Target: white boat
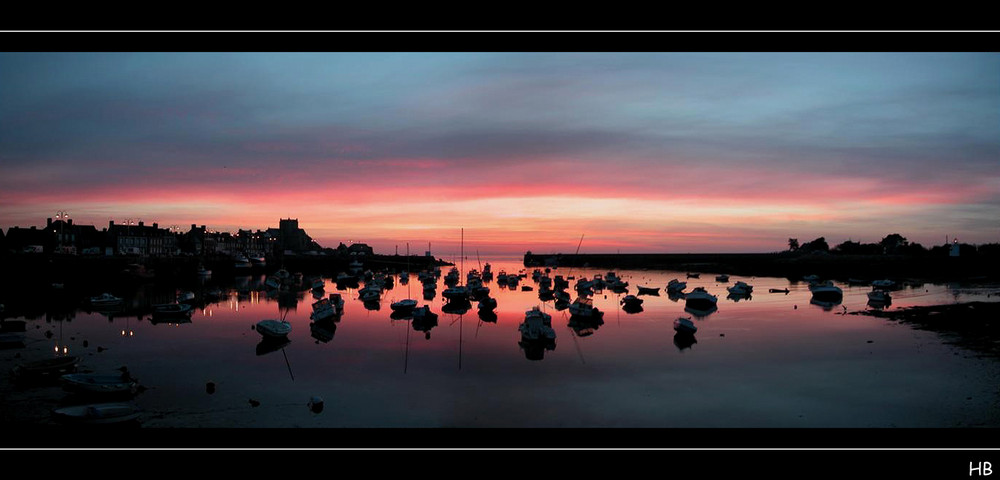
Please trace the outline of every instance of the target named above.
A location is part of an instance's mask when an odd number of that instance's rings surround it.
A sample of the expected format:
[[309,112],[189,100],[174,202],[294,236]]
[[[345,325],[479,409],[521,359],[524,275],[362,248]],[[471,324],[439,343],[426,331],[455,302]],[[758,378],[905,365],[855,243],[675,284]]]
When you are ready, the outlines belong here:
[[347,284],[357,282],[358,280],[357,276],[348,274],[345,272],[339,272],[336,278],[336,283],[341,284]]
[[313,313],[310,315],[310,319],[314,321],[321,321],[335,317],[338,313],[336,306],[328,299],[321,299],[312,304]]
[[442,296],[450,300],[459,300],[468,299],[470,294],[468,289],[464,286],[458,286],[445,289],[442,293]]
[[210,276],[212,273],[212,271],[200,265],[197,271],[196,272],[198,276]]
[[819,283],[811,284],[809,288],[814,298],[819,300],[828,299],[838,299],[842,298],[843,293],[841,289],[833,284],[831,281],[826,281]]
[[42,377],[60,375],[75,371],[80,360],[80,356],[64,356],[59,357],[28,362],[22,363],[15,366],[10,372],[16,377]]
[[589,298],[579,297],[568,307],[572,316],[583,317],[594,317],[598,318],[603,316],[603,312],[593,306],[593,300]]
[[874,290],[866,294],[871,302],[880,303],[891,303],[891,297],[889,293],[884,291],[878,290]]
[[740,296],[747,296],[751,295],[753,287],[741,281],[737,281],[732,287],[728,287],[727,289],[730,294]]
[[642,304],[644,300],[634,295],[626,295],[621,301],[620,303],[625,306],[638,306]]
[[716,306],[717,302],[717,297],[708,293],[703,287],[695,287],[691,292],[687,294],[685,298],[686,302],[686,306],[690,307],[696,310],[708,310],[712,307]]
[[183,291],[178,293],[176,297],[178,302],[187,302],[195,300],[195,294],[190,291]]
[[878,280],[871,282],[872,287],[885,288],[891,288],[895,286],[895,282],[891,280],[886,279],[882,280]]
[[724,275],[720,275],[716,276],[716,281],[721,282],[728,282],[729,280],[729,275],[722,274]]
[[137,386],[137,382],[126,374],[67,374],[60,377],[60,382],[64,390],[74,392],[92,394],[115,394],[134,393]]
[[123,299],[115,296],[108,293],[103,293],[102,295],[94,297],[90,297],[89,301],[91,305],[96,306],[104,306],[117,305],[122,303]]
[[674,322],[674,329],[679,333],[694,334],[697,330],[697,328],[690,318],[684,317],[678,317]]
[[551,316],[539,310],[537,306],[532,308],[533,309],[526,312],[525,319],[519,328],[523,340],[555,339],[556,333],[551,326]]
[[257,256],[254,256],[249,259],[251,262],[253,266],[262,267],[266,266],[266,260],[264,256],[260,255],[255,255]]
[[120,423],[138,419],[142,411],[133,403],[101,403],[68,407],[53,410],[53,415],[57,420],[69,423],[100,424]]
[[413,310],[417,305],[417,301],[412,299],[405,299],[390,304],[390,308],[394,311],[399,312],[408,312]]
[[424,305],[424,306],[414,309],[412,313],[412,317],[415,322],[435,320],[438,318],[437,314],[433,313],[430,309],[428,305]]
[[672,279],[667,285],[667,292],[673,292],[677,293],[682,292],[686,288],[687,284],[686,282],[683,282],[676,279]]
[[256,328],[257,332],[266,337],[278,338],[287,336],[291,329],[291,325],[288,321],[270,319],[266,319],[256,323]]
[[184,303],[172,303],[168,304],[158,304],[152,305],[153,313],[163,315],[182,315],[191,313],[193,309],[192,305]]
[[342,314],[344,308],[345,302],[343,298],[340,293],[331,293],[328,298],[331,304],[335,309],[338,314]]
[[379,300],[380,295],[380,291],[376,289],[367,287],[359,291],[359,297],[361,301],[366,302],[374,302]]

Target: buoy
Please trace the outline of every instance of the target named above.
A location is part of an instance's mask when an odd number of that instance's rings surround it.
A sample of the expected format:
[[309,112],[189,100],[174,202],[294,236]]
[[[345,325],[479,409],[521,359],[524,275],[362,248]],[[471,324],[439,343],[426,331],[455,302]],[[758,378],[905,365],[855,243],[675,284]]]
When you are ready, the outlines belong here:
[[318,396],[312,396],[308,405],[313,413],[318,413],[322,412],[324,404],[322,398]]

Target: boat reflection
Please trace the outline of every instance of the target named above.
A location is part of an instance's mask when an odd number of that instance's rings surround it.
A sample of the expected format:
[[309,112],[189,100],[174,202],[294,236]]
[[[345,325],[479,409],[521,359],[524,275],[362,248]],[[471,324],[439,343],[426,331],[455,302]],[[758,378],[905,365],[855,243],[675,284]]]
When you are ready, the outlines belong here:
[[750,294],[732,293],[727,294],[727,299],[734,302],[738,302],[742,300],[749,301],[753,298]]
[[700,308],[696,308],[689,306],[685,307],[684,311],[698,318],[703,318],[708,316],[718,310],[717,306],[713,305],[707,308],[704,307]]
[[460,315],[467,313],[471,308],[471,303],[466,300],[456,300],[447,303],[441,307],[441,311],[445,313],[451,314]]
[[363,304],[364,308],[371,311],[376,311],[380,310],[380,306],[381,306],[379,301],[364,301]]
[[643,305],[635,304],[624,304],[620,309],[628,314],[636,314],[644,311]]
[[683,351],[690,348],[693,344],[697,343],[694,334],[690,333],[682,332],[679,331],[674,334],[673,341],[674,345],[677,347],[679,351]]
[[392,320],[409,320],[413,318],[413,309],[409,310],[402,310],[394,311],[388,316]]
[[570,317],[568,325],[579,337],[585,337],[594,334],[599,327],[604,324],[603,318],[600,316],[594,316],[586,317],[574,315]]
[[496,323],[498,320],[498,315],[493,311],[489,311],[481,310],[477,313],[481,321],[489,323]]
[[319,342],[327,343],[333,339],[337,328],[336,323],[331,319],[327,319],[314,322],[310,324],[311,337],[315,339]]
[[681,300],[684,300],[686,297],[685,293],[677,291],[669,290],[668,291],[668,299],[674,302],[677,302]]
[[260,342],[256,346],[256,355],[260,356],[275,352],[282,349],[286,346],[291,343],[291,340],[286,337],[276,337],[264,336]]
[[426,339],[430,340],[430,330],[438,325],[438,315],[430,311],[429,307],[425,305],[425,306],[414,310],[413,315],[412,327],[416,331],[424,332]]
[[837,306],[841,304],[841,299],[822,299],[814,297],[810,301],[811,304],[821,307],[825,311],[831,311]]
[[866,303],[871,309],[880,310],[885,309],[891,306],[891,300],[881,301],[874,300],[870,300]]

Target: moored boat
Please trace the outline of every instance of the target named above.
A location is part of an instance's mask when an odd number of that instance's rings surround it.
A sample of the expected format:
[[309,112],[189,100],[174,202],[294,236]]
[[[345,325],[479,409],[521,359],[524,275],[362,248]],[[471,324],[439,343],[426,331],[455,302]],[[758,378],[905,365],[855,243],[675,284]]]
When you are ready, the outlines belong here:
[[727,290],[731,295],[740,296],[747,296],[751,295],[753,287],[741,281],[737,281],[732,287],[728,287]]
[[478,310],[482,312],[493,311],[497,306],[497,299],[488,297],[479,301],[478,306]]
[[193,306],[186,303],[171,303],[169,304],[158,304],[152,305],[153,313],[155,315],[165,316],[176,315],[189,315],[193,310]]
[[417,305],[417,301],[412,299],[404,299],[397,302],[394,302],[389,305],[391,309],[396,312],[409,312],[413,310]]
[[256,323],[256,331],[266,337],[279,338],[287,336],[291,329],[291,324],[287,321],[271,319],[266,319]]
[[123,301],[123,299],[115,296],[108,293],[102,293],[104,294],[94,297],[90,297],[89,301],[92,306],[105,306],[120,305]]
[[686,288],[687,284],[686,282],[683,282],[676,279],[673,279],[668,283],[666,288],[668,292],[680,293]]
[[78,356],[63,356],[54,358],[40,360],[22,363],[15,366],[10,372],[16,377],[39,377],[61,375],[75,371],[80,359]]
[[522,336],[522,340],[530,340],[553,339],[556,337],[556,332],[551,326],[551,316],[539,310],[538,307],[533,307],[532,310],[527,311],[525,315],[525,319],[519,326],[519,330]]
[[881,290],[873,290],[873,291],[866,293],[870,301],[876,303],[891,303],[891,297],[889,293]]
[[101,403],[86,405],[74,406],[57,409],[53,411],[53,416],[60,421],[70,423],[93,424],[104,424],[119,423],[137,420],[141,415],[141,410],[133,403]]
[[660,288],[658,287],[648,287],[640,285],[637,285],[638,290],[638,294],[643,295],[658,295]]
[[843,294],[843,290],[836,286],[830,281],[826,281],[818,283],[812,284],[808,287],[812,293],[814,299],[821,300],[838,300],[842,298]]
[[72,392],[91,394],[119,394],[134,393],[138,384],[127,372],[120,374],[68,374],[60,376],[60,382],[64,390]]
[[644,301],[644,300],[634,295],[627,295],[619,302],[625,306],[629,306],[633,307],[641,305]]
[[674,329],[679,333],[690,334],[694,334],[697,330],[697,328],[690,318],[686,317],[678,317],[674,322]]
[[712,307],[715,307],[717,303],[717,297],[708,293],[703,287],[695,287],[692,291],[685,296],[686,306],[690,307],[696,310],[708,310]]

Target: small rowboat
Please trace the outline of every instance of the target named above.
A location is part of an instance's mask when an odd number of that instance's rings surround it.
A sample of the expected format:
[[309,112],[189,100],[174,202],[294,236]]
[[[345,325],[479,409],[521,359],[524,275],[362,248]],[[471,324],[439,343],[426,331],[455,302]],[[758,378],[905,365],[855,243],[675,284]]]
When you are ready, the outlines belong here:
[[60,381],[64,390],[81,393],[94,394],[113,394],[134,393],[137,385],[136,381],[124,375],[120,375],[106,374],[102,375],[96,374],[68,374],[60,377]]
[[74,371],[81,358],[77,356],[64,356],[55,358],[40,360],[19,364],[12,369],[12,373],[17,377],[60,375]]
[[138,419],[142,411],[135,405],[131,403],[102,403],[67,407],[54,410],[53,415],[56,419],[67,423],[86,424],[105,424],[120,423]]

